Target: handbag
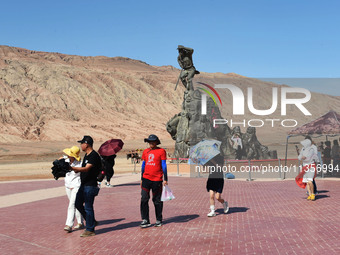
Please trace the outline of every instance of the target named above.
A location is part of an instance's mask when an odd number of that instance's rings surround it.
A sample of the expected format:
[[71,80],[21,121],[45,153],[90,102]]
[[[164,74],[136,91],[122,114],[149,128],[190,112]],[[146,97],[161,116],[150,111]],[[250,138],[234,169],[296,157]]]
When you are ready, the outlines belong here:
[[168,185],[165,185],[163,188],[161,197],[161,201],[169,201],[174,199],[175,197],[172,192],[170,188],[169,189]]

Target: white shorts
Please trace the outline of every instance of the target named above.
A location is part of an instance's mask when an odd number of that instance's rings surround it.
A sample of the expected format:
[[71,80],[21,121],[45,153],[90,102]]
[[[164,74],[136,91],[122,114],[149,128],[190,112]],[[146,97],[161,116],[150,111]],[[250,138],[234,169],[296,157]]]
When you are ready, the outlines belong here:
[[313,181],[315,173],[315,168],[311,168],[307,170],[303,176],[303,178],[302,182],[304,183],[308,183],[309,181]]

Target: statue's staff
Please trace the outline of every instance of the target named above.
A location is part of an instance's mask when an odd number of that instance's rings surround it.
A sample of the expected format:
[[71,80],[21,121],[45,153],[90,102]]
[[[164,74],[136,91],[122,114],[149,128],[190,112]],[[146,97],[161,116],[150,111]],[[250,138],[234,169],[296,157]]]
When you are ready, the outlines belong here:
[[183,70],[182,68],[178,78],[176,85],[174,90],[176,90],[181,76],[181,74]]

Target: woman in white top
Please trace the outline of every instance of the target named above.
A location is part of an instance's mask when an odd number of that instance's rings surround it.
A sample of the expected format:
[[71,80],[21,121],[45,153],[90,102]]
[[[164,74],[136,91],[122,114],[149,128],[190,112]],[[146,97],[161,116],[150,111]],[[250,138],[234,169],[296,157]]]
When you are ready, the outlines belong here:
[[[76,215],[77,222],[78,224],[74,227],[74,231],[75,230],[83,228],[82,217],[79,211],[75,207],[75,201],[78,190],[81,184],[80,173],[75,173],[73,170],[67,173],[66,172],[65,181],[66,193],[69,199],[69,203],[68,207],[66,225],[64,228],[64,231],[71,232],[74,224],[74,218]],[[66,162],[68,161],[72,167],[81,167],[82,163],[79,155],[80,151],[79,147],[73,146],[74,147],[64,149],[63,152],[67,155]]]
[[233,147],[236,151],[236,155],[235,159],[240,160],[242,159],[242,141],[238,134],[234,134],[231,139],[233,142]]
[[[303,164],[303,167],[309,166],[313,164],[318,160],[317,153],[312,146],[312,143],[310,139],[306,139],[300,142],[301,143],[303,147],[297,159],[302,160]],[[315,200],[313,181],[315,173],[315,168],[313,167],[308,167],[308,168],[305,173],[304,173],[302,182],[307,184],[307,188],[309,195],[307,199],[310,200]]]

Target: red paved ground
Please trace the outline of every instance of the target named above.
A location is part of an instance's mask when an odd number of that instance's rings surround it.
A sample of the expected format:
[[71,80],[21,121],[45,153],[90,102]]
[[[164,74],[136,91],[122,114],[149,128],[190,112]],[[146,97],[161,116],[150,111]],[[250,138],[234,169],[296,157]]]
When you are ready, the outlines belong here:
[[[233,180],[226,181],[223,195],[230,203],[230,212],[226,215],[222,214],[222,207],[218,204],[218,215],[213,218],[206,218],[209,207],[208,194],[205,190],[205,179],[170,177],[170,185],[177,199],[164,203],[164,225],[159,228],[151,227],[147,229],[139,229],[140,218],[139,209],[140,190],[138,183],[127,184],[111,188],[102,189],[95,203],[96,218],[100,223],[96,230],[97,236],[80,239],[81,230],[67,234],[63,229],[66,218],[67,197],[61,197],[0,209],[1,224],[0,229],[0,246],[1,254],[147,254],[300,254],[340,254],[339,233],[340,219],[340,182],[318,180],[318,188],[322,192],[314,202],[306,200],[305,191],[297,187],[293,181],[259,182],[249,182]],[[151,203],[151,222],[155,221],[153,206]],[[21,186],[14,182],[17,192],[21,192]],[[50,182],[46,182],[46,188],[52,187]],[[9,185],[0,184],[1,190]],[[32,184],[32,190],[38,187]],[[22,186],[26,192],[28,186]]]
[[62,177],[58,180],[54,180],[54,181],[49,180],[44,181],[42,180],[36,181],[32,181],[12,182],[0,183],[0,196],[14,194],[21,192],[25,192],[35,190],[50,188],[58,187],[64,185],[64,181]]

